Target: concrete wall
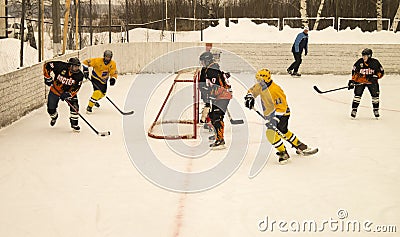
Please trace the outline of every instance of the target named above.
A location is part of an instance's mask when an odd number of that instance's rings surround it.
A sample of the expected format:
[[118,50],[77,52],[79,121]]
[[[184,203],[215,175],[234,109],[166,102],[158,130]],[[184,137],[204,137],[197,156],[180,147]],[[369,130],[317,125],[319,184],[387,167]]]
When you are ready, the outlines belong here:
[[23,116],[29,112],[42,106],[45,101],[45,86],[43,82],[43,77],[41,71],[41,65],[34,65],[34,66],[25,68],[12,73],[0,76],[0,128],[7,125]]
[[[198,57],[204,50],[204,43],[176,43],[167,42],[163,43],[138,43],[98,45],[55,59],[64,61],[70,57],[77,56],[82,60],[91,57],[101,57],[105,49],[111,49],[114,53],[114,57],[120,74],[131,73],[140,73],[175,72],[184,68],[199,65]],[[303,58],[303,63],[299,71],[304,74],[350,74],[353,63],[361,57],[361,50],[367,47],[372,49],[375,57],[379,59],[387,73],[400,73],[399,60],[400,44],[392,45],[331,45],[309,44],[309,55]],[[46,101],[48,89],[43,83],[42,68],[42,63],[0,76],[0,127],[4,127],[33,110],[42,106]],[[291,44],[231,43],[227,44],[214,44],[214,49],[221,48],[221,66],[224,71],[237,72],[249,72],[265,67],[271,69],[273,73],[286,73],[286,69],[294,59],[291,53]]]
[[[400,44],[392,45],[357,45],[343,44],[339,45],[329,44],[309,44],[309,52],[307,56],[303,56],[303,62],[300,68],[300,72],[304,74],[350,74],[353,65],[357,59],[361,57],[361,51],[367,47],[373,50],[373,56],[379,59],[387,73],[400,73],[399,61]],[[247,60],[252,65],[257,68],[261,68],[266,67],[270,69],[275,73],[286,73],[286,69],[294,60],[291,51],[292,44],[215,44],[214,47],[219,47],[231,51]]]
[[[8,125],[30,112],[42,106],[46,103],[47,94],[50,88],[44,84],[43,73],[43,62],[32,66],[23,68],[19,70],[6,74],[0,76],[0,128]],[[60,60],[65,61],[70,56],[76,56],[77,52],[72,54],[63,56],[54,60]]]
[[[101,56],[105,49],[111,49],[114,53],[114,58],[117,62],[120,74],[144,72],[148,73],[163,72],[172,72],[188,65],[198,64],[198,56],[204,49],[204,43],[186,43],[178,42],[176,43],[166,42],[164,43],[133,43],[123,44],[101,45],[89,48],[83,55],[97,57]],[[310,44],[308,57],[303,55],[303,63],[299,71],[305,74],[349,74],[355,61],[360,58],[362,49],[368,47],[372,49],[375,57],[379,59],[384,67],[387,73],[400,73],[400,67],[397,66],[399,61],[400,44],[371,45],[331,44]],[[242,66],[243,62],[250,64],[256,69],[267,67],[275,73],[286,73],[286,69],[293,61],[293,56],[291,52],[292,44],[229,43],[227,44],[214,44],[214,49],[218,48],[222,50],[221,63],[224,70],[233,72],[238,71],[244,71],[248,70],[248,65]],[[163,64],[154,65],[158,59]],[[164,56],[164,60],[159,59],[160,56]],[[199,48],[189,49],[193,47]],[[153,65],[148,65],[152,62]]]

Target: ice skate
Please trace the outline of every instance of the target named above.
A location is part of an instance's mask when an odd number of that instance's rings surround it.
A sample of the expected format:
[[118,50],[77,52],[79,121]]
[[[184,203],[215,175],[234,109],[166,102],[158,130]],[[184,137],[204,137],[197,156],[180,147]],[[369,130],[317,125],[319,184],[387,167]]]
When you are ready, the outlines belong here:
[[373,109],[373,112],[376,119],[378,119],[380,117],[379,110],[380,109]]
[[222,140],[216,140],[214,143],[210,144],[211,149],[214,150],[224,149],[225,147],[225,142],[222,138]]
[[58,118],[58,113],[56,112],[55,114],[51,115],[50,114],[51,119],[50,124],[52,126],[54,126]]
[[90,114],[94,111],[92,111],[92,107],[88,106],[86,110],[87,115],[88,114]]
[[97,101],[96,103],[95,101],[94,106],[98,108],[99,106],[100,108],[100,105]]
[[287,163],[289,158],[290,158],[290,157],[286,150],[284,151],[275,153],[278,155],[278,160],[279,164],[283,165]]
[[318,152],[318,148],[311,148],[309,147],[305,144],[300,142],[298,146],[296,148],[296,153],[301,155],[306,156],[314,154]]
[[356,116],[357,112],[357,108],[353,108],[351,112],[351,117],[354,119]]
[[72,130],[75,132],[80,132],[80,126],[78,125],[71,125]]

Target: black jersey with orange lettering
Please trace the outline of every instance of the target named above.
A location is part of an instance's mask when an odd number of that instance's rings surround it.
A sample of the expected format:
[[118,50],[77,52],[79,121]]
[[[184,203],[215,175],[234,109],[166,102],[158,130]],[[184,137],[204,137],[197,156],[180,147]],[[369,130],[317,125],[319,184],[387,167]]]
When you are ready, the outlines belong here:
[[359,83],[371,84],[371,82],[367,79],[374,76],[375,75],[378,79],[382,78],[384,74],[384,70],[381,64],[378,60],[374,58],[369,58],[365,63],[362,57],[353,65],[352,74],[352,80]]
[[203,82],[209,89],[209,95],[211,98],[220,99],[232,99],[232,96],[231,87],[229,83],[228,79],[224,72],[220,70],[219,65],[216,63],[212,63],[207,67],[203,67],[201,71],[200,80],[200,82]]
[[68,63],[61,61],[52,61],[44,64],[43,69],[43,73],[45,77],[50,78],[50,73],[53,72],[54,74],[54,79],[53,83],[49,89],[58,96],[64,92],[70,92],[73,98],[77,93],[81,87],[84,76],[81,70],[73,74],[70,70],[70,66]]

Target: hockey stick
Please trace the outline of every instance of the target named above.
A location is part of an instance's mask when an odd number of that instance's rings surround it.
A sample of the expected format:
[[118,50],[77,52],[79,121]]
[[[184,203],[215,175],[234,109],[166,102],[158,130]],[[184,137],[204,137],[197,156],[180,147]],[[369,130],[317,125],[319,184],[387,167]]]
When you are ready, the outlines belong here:
[[226,111],[229,119],[230,119],[231,124],[235,125],[240,124],[244,124],[244,120],[240,119],[236,120],[232,119],[232,117],[228,109]]
[[[292,142],[290,141],[289,140],[276,126],[271,123],[268,125],[282,138],[290,143],[294,146]],[[317,153],[319,149],[317,148],[313,148],[315,149],[308,148],[311,149],[307,151],[305,150],[301,151],[297,150],[296,153],[299,154],[307,156],[307,155],[311,155]],[[264,120],[266,120],[263,114],[261,114],[258,110],[253,107],[253,110],[257,112]],[[298,149],[297,146],[296,149]]]
[[[287,140],[285,135],[275,126],[271,123],[270,125],[273,130],[278,133],[278,135],[285,139],[286,140]],[[263,114],[253,107],[253,110],[258,114],[265,120],[266,120],[266,119]]]
[[331,92],[344,89],[348,89],[348,86],[338,88],[325,91],[321,91],[317,86],[313,86],[314,90],[320,94]]
[[[95,129],[79,112],[77,108],[70,103],[66,98],[65,101],[80,117],[86,122],[86,123],[97,135],[102,136],[109,136],[111,134],[110,131],[104,132],[100,132]],[[61,94],[54,86],[53,88],[61,95]]]
[[[135,112],[133,110],[131,111],[125,112],[120,109],[107,95],[105,95],[106,99],[119,111],[122,115],[131,115]],[[88,80],[92,82],[92,86],[93,84],[96,89],[100,90],[96,84],[94,83],[93,82],[91,79],[87,78]]]
[[[338,88],[325,91],[321,91],[317,86],[313,86],[314,90],[318,92],[320,94],[331,92],[344,89],[349,89],[349,86],[342,87]],[[355,84],[354,86],[363,85],[361,84]]]
[[66,103],[83,119],[86,123],[97,135],[102,136],[107,136],[111,135],[110,131],[104,132],[100,132],[95,129],[79,112],[76,107],[72,105],[68,100],[69,99],[65,99]]

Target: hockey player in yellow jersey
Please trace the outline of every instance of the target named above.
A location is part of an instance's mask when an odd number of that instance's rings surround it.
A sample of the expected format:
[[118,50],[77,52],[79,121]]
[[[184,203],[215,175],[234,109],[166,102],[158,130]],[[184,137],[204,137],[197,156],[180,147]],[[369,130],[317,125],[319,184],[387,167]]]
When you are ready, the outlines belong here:
[[262,69],[256,73],[257,83],[250,88],[245,98],[245,106],[250,109],[254,108],[255,99],[260,95],[264,117],[266,120],[267,129],[266,134],[268,141],[278,150],[277,155],[278,155],[280,164],[285,164],[290,157],[282,140],[283,139],[289,142],[296,150],[296,154],[309,155],[316,153],[319,149],[312,149],[298,139],[297,136],[288,129],[288,122],[290,115],[290,110],[286,100],[286,96],[281,88],[277,84],[272,81],[270,69]]
[[82,62],[83,67],[83,71],[85,78],[89,79],[89,67],[93,68],[91,77],[91,81],[93,86],[94,91],[89,101],[87,109],[87,113],[91,113],[93,106],[100,107],[98,101],[104,97],[107,91],[107,83],[109,80],[110,86],[114,86],[116,82],[118,76],[118,72],[116,66],[116,61],[112,60],[113,54],[111,50],[105,50],[102,59],[101,57],[97,58],[91,58],[87,59]]

